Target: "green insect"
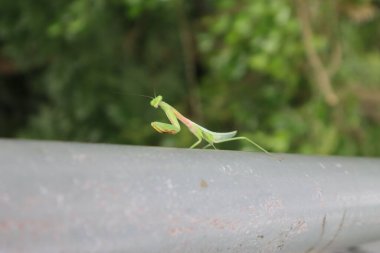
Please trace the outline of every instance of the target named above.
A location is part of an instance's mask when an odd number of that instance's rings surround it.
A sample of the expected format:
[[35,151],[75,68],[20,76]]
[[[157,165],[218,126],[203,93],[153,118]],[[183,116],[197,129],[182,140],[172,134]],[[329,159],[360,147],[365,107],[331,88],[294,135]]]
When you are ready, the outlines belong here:
[[173,107],[167,103],[163,101],[163,97],[160,95],[153,98],[150,102],[151,106],[155,108],[160,107],[165,113],[169,120],[171,124],[159,122],[152,122],[151,124],[154,129],[160,133],[177,134],[181,129],[180,125],[178,121],[179,120],[195,135],[198,140],[189,148],[193,148],[199,145],[204,139],[208,144],[203,148],[207,148],[211,146],[215,148],[214,144],[232,141],[239,140],[245,140],[249,142],[267,154],[272,156],[269,152],[259,145],[253,141],[246,137],[242,136],[236,137],[237,131],[225,132],[214,132],[207,129],[195,123],[184,116],[180,113]]

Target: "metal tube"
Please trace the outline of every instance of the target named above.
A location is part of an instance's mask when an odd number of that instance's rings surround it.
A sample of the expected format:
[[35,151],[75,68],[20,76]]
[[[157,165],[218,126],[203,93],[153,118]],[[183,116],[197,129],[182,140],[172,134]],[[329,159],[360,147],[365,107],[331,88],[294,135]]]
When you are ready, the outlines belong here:
[[206,150],[197,150],[51,142],[0,140],[0,252],[158,252],[167,253],[174,252],[189,253],[208,252],[322,252],[332,249],[352,246],[380,239],[380,159],[289,155],[282,155],[282,160],[278,161],[262,153]]

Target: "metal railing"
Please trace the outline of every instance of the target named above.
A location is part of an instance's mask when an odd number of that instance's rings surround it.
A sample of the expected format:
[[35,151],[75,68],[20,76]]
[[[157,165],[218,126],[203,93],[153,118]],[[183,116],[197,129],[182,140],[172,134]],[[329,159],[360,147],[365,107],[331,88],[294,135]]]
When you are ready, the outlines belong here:
[[380,240],[380,159],[287,155],[281,155],[283,159],[278,161],[262,153],[210,150],[197,150],[54,142],[0,140],[0,252],[157,252],[206,253],[223,252],[325,252]]

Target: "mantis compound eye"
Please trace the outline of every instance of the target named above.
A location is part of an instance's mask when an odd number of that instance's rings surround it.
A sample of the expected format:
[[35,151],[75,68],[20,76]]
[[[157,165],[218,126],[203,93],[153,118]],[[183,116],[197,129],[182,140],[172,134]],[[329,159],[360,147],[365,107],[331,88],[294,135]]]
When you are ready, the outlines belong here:
[[156,97],[152,99],[150,103],[151,105],[152,106],[156,108],[158,108],[160,102],[162,101],[163,97],[159,95],[159,96]]

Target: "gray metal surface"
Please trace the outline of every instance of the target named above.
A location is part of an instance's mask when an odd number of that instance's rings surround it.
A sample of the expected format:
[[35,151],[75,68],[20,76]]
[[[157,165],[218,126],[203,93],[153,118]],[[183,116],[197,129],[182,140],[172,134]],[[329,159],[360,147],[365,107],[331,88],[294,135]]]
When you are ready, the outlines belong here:
[[283,155],[283,161],[277,161],[262,153],[137,147],[114,145],[106,145],[0,140],[0,252],[169,252],[191,253],[208,252],[325,252],[338,248],[352,246],[380,239],[380,159],[376,159]]

